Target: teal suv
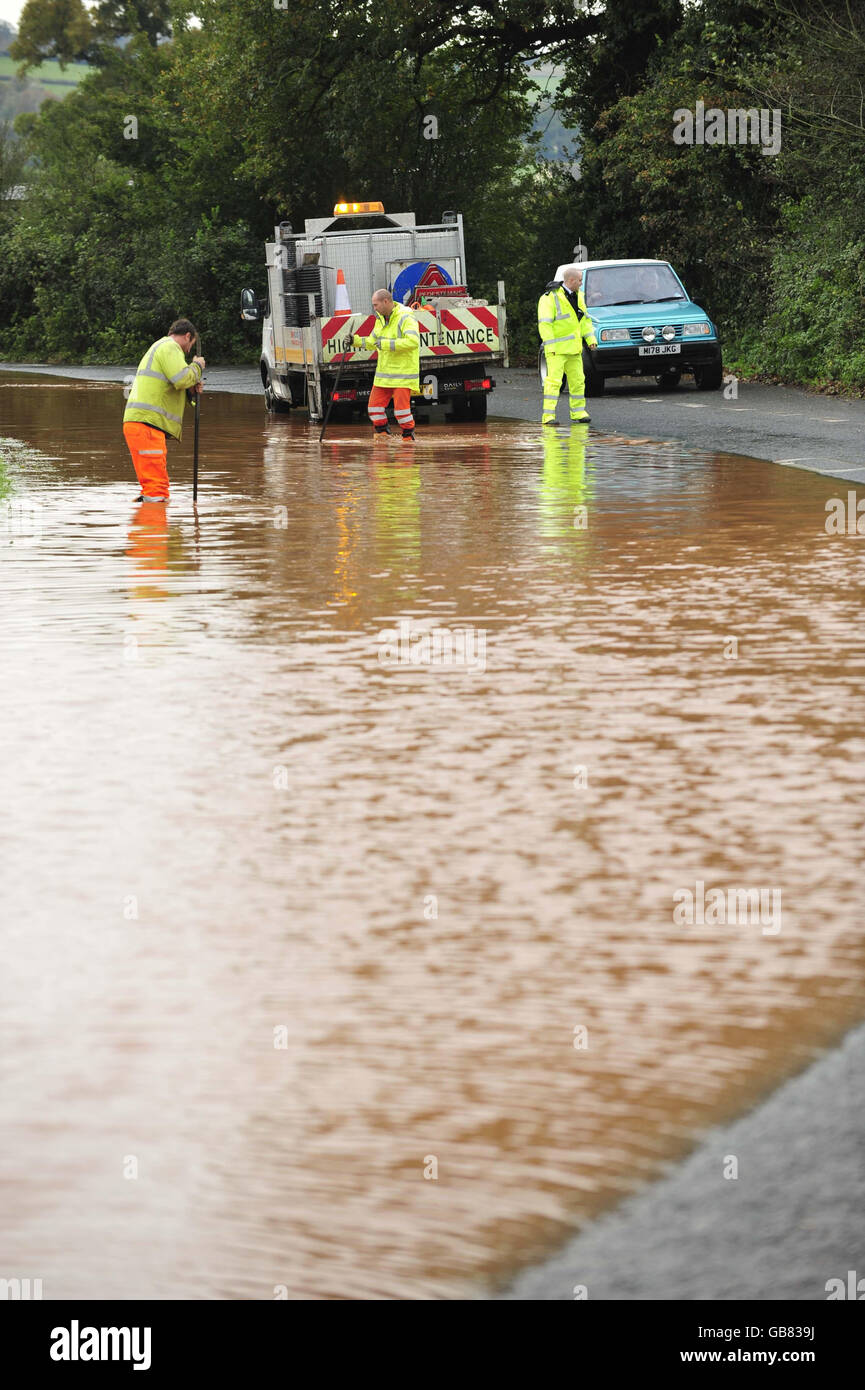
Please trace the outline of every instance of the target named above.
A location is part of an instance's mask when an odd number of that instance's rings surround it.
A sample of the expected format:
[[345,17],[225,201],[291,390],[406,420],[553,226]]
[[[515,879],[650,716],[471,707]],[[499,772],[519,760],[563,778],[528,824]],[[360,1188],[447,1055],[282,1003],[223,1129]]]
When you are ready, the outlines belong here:
[[587,309],[593,321],[598,347],[591,350],[583,348],[587,396],[602,395],[607,377],[631,376],[654,377],[661,389],[675,389],[684,373],[690,373],[699,390],[716,390],[722,386],[723,373],[720,341],[717,329],[704,310],[691,300],[669,262],[653,260],[584,261],[582,286]]

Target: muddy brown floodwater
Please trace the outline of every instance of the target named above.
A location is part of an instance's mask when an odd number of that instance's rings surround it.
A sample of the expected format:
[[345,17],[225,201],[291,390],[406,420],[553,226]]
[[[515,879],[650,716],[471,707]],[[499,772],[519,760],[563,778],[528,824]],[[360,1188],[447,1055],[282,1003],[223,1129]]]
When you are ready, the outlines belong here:
[[[422,429],[415,452],[396,441],[373,449],[364,427],[335,426],[323,447],[302,420],[268,420],[256,399],[205,397],[199,515],[190,505],[191,435],[170,456],[174,490],[170,510],[139,505],[120,430],[121,388],[3,376],[0,403],[8,492],[3,518],[0,749],[3,770],[2,1277],[42,1278],[45,1298],[478,1297],[689,1148],[706,1127],[743,1109],[863,1016],[861,603],[865,541],[825,533],[825,502],[847,484],[753,460],[504,421]],[[673,920],[696,885],[780,893],[780,914],[759,921]]]

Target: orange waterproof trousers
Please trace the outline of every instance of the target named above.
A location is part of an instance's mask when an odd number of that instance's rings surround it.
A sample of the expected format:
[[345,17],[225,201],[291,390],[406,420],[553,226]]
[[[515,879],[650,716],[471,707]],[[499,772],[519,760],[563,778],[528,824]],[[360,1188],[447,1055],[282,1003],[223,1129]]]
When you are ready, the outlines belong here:
[[377,428],[382,428],[387,424],[386,406],[393,397],[395,417],[403,430],[414,429],[414,421],[411,411],[411,388],[394,388],[374,385],[371,391],[368,406],[368,414],[373,425]]
[[168,500],[169,494],[169,479],[167,471],[167,437],[162,431],[143,422],[129,421],[124,423],[123,430],[143,496]]

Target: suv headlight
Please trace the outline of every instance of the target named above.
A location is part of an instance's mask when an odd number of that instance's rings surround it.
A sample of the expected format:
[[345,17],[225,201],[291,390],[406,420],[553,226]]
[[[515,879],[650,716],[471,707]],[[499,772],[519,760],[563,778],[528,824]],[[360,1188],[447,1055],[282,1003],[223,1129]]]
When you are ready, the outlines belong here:
[[657,336],[655,328],[651,326],[647,326],[642,329],[642,338],[649,343],[653,342]]
[[683,327],[683,336],[691,337],[694,336],[709,336],[711,333],[711,327],[708,321],[686,324]]
[[606,342],[623,341],[629,341],[630,337],[629,330],[625,328],[602,329],[599,336],[600,341]]
[[661,335],[666,342],[672,341],[675,337],[676,331],[674,325],[665,325],[661,330]]

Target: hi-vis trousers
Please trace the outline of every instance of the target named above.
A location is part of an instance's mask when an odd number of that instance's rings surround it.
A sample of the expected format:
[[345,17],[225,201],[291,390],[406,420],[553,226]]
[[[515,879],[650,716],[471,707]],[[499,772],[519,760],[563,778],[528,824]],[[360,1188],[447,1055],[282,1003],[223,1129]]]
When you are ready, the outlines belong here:
[[167,437],[161,430],[139,421],[128,421],[123,424],[124,436],[128,445],[142,494],[146,497],[169,500],[169,479],[167,471]]
[[411,430],[415,427],[411,409],[411,388],[394,388],[374,385],[371,391],[368,406],[368,414],[372,423],[376,430],[383,431],[387,423],[386,408],[389,401],[393,398],[395,417],[403,431]]
[[585,385],[583,364],[581,352],[566,355],[553,352],[547,346],[545,350],[546,370],[543,386],[543,400],[542,423],[556,418],[556,409],[563,378],[566,377],[568,385],[571,421],[576,420],[586,413],[585,404]]

